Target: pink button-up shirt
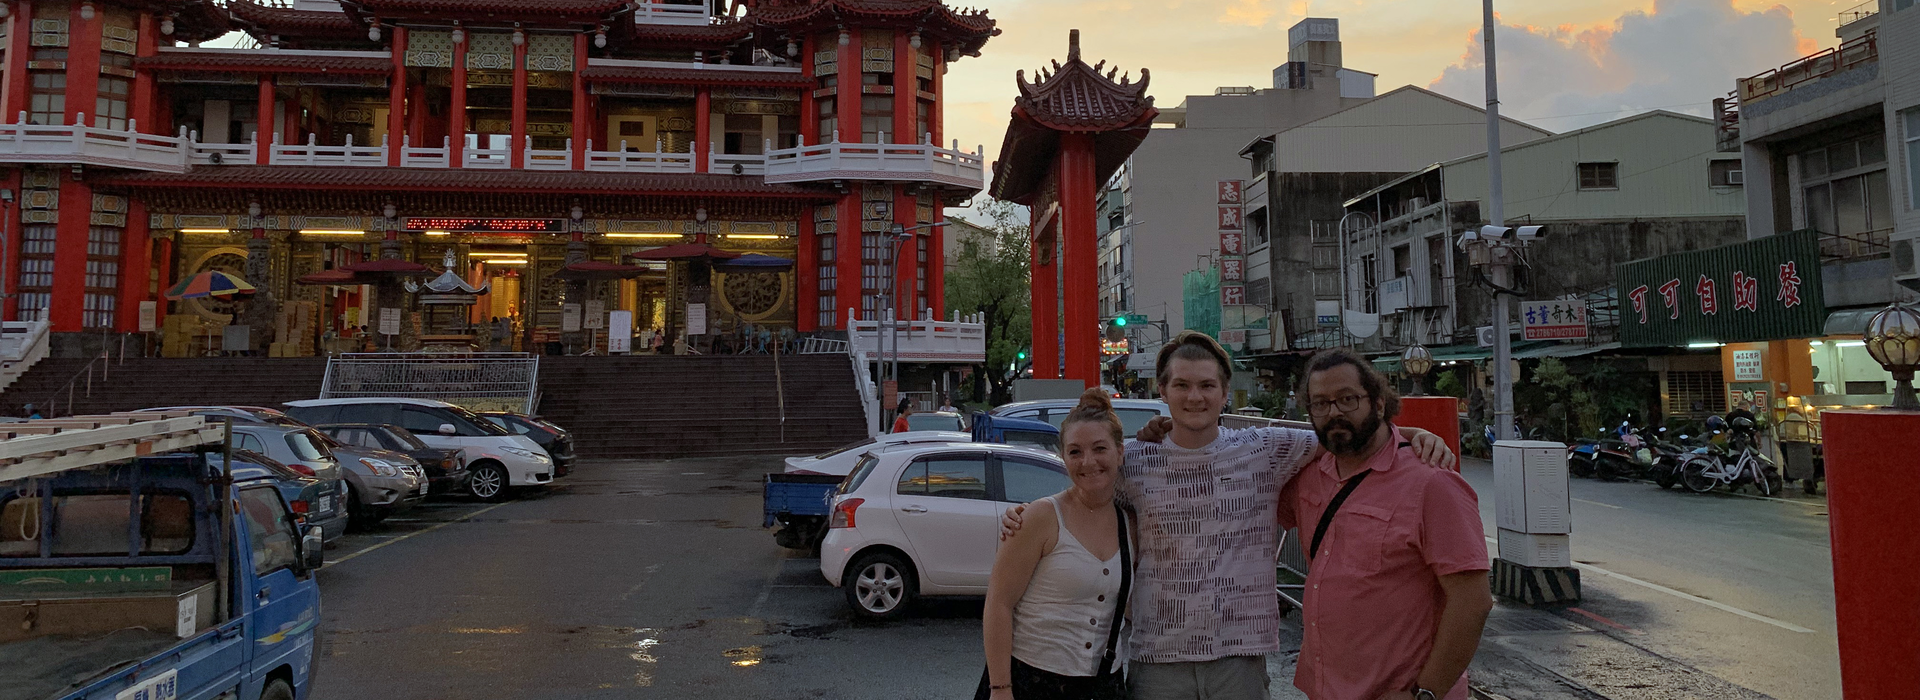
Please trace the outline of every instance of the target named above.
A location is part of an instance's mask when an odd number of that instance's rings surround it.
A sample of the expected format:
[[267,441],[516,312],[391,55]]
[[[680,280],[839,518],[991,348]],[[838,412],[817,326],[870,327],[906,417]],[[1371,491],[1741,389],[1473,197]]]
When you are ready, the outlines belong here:
[[[1476,493],[1456,472],[1425,466],[1400,438],[1398,427],[1390,426],[1395,442],[1371,457],[1358,473],[1372,472],[1350,495],[1335,516],[1312,559],[1304,597],[1304,638],[1294,684],[1314,700],[1373,700],[1385,692],[1412,688],[1431,651],[1445,599],[1438,578],[1449,574],[1490,569]],[[1279,517],[1283,528],[1298,528],[1303,545],[1310,545],[1321,515],[1342,485],[1333,456],[1327,453],[1308,466],[1281,492]],[[1465,673],[1445,697],[1449,700],[1469,698]]]

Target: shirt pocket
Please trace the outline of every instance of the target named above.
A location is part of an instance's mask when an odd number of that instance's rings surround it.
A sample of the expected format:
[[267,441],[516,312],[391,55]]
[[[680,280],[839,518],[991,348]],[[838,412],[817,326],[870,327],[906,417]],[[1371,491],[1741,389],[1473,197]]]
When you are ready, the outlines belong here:
[[1394,511],[1362,504],[1349,504],[1344,506],[1339,514],[1340,525],[1330,536],[1339,538],[1339,542],[1323,543],[1323,548],[1336,552],[1335,557],[1346,557],[1345,563],[1354,573],[1364,575],[1377,573],[1383,569],[1386,561],[1386,552],[1394,548]]

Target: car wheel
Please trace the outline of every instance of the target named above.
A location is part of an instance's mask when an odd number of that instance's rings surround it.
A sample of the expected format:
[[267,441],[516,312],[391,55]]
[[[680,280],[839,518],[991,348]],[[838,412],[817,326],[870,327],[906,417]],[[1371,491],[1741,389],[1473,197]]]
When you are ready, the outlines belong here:
[[260,696],[260,700],[295,700],[295,695],[291,686],[283,679],[275,678],[267,683]]
[[358,498],[350,482],[343,481],[341,485],[341,492],[340,497],[347,510],[347,530],[362,530],[371,524],[367,509],[358,502]]
[[473,495],[484,500],[493,501],[503,499],[508,489],[508,475],[503,467],[494,463],[486,462],[472,468],[469,486]]
[[861,556],[848,571],[843,587],[848,603],[859,616],[872,619],[892,619],[900,617],[917,596],[917,582],[911,569],[896,555],[884,551]]

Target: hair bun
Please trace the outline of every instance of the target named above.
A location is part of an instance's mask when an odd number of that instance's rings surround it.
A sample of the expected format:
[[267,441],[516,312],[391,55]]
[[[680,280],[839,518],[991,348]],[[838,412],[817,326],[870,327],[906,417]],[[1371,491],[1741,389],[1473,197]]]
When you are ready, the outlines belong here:
[[1084,391],[1079,398],[1079,402],[1073,409],[1073,413],[1104,413],[1111,412],[1113,408],[1111,400],[1104,390],[1095,386]]

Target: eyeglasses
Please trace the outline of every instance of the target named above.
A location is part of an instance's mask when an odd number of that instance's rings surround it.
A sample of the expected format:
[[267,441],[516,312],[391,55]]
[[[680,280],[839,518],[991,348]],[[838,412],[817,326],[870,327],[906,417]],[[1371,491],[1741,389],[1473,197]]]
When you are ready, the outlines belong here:
[[1314,417],[1325,417],[1336,407],[1343,413],[1350,413],[1365,404],[1370,397],[1363,394],[1351,394],[1332,400],[1315,400],[1308,403],[1308,413]]

